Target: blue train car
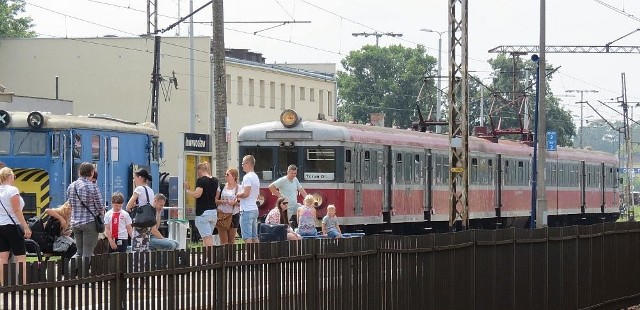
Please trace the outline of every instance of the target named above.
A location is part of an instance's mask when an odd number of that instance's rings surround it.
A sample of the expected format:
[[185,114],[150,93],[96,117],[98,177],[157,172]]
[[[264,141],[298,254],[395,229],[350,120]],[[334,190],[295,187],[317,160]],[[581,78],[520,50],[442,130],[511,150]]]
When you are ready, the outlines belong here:
[[77,169],[82,162],[91,162],[95,164],[98,172],[97,184],[101,190],[105,203],[110,204],[110,197],[113,192],[121,192],[127,197],[131,197],[133,171],[140,168],[147,168],[153,177],[151,187],[158,193],[159,171],[158,163],[159,155],[158,132],[153,124],[148,123],[140,124],[98,115],[81,116],[59,115],[37,112],[9,112],[0,110],[0,160],[13,169],[16,176],[16,184],[26,202],[24,212],[33,215],[40,214],[45,208],[58,206],[66,200],[66,187],[77,178]]

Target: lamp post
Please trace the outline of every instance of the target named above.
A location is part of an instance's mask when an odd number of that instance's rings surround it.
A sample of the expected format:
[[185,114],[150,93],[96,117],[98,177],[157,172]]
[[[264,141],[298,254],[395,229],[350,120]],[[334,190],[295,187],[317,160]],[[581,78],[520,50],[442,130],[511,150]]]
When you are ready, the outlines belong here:
[[484,88],[483,81],[492,77],[486,77],[481,79],[480,92],[480,118],[479,125],[480,127],[484,127]]
[[[442,34],[449,31],[437,31],[425,28],[423,28],[419,31],[436,33],[439,35],[438,52],[438,69],[437,76],[438,74],[437,85],[437,104],[436,117],[439,122],[441,118],[442,97],[440,93],[442,91],[441,86],[441,71],[442,49]],[[437,124],[436,129],[436,133],[441,133],[441,126]]]
[[535,81],[536,89],[535,101],[534,116],[534,128],[533,155],[532,163],[531,202],[530,226],[532,230],[536,227],[537,199],[537,180],[538,174],[537,165],[538,153],[537,155],[538,147],[539,119],[540,74],[540,63],[538,55],[534,54],[530,59],[536,63],[536,83]]

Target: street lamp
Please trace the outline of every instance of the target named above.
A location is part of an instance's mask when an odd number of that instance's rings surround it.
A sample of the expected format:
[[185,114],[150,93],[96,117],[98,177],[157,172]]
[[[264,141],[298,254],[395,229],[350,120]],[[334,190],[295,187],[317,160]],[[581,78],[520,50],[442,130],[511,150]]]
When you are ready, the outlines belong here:
[[491,77],[486,77],[481,79],[480,92],[480,119],[479,126],[482,127],[484,126],[484,88],[483,81],[486,79],[494,79]]
[[[438,74],[437,85],[437,99],[438,97],[437,104],[436,117],[439,122],[441,118],[442,97],[440,93],[441,89],[441,71],[442,49],[442,34],[449,31],[437,31],[425,28],[423,28],[419,31],[436,33],[439,35],[438,60],[438,69],[437,76]],[[441,133],[441,127],[439,124],[436,128],[436,133]]]

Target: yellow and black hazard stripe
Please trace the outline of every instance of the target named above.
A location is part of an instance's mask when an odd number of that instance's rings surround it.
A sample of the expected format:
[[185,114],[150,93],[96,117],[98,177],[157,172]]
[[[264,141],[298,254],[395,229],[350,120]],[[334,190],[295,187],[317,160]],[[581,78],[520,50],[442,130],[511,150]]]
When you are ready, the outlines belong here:
[[14,185],[20,190],[22,196],[25,201],[25,206],[23,210],[25,214],[39,215],[44,209],[48,208],[51,200],[50,196],[49,177],[48,172],[42,169],[29,168],[29,169],[16,168],[13,171],[16,177]]

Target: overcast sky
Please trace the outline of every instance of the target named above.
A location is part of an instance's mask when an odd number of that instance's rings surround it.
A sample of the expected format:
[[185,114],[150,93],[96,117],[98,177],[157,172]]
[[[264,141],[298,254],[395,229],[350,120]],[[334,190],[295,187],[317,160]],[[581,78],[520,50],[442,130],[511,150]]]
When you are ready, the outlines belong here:
[[[227,48],[243,48],[262,53],[268,62],[309,63],[337,63],[352,50],[358,49],[367,44],[375,44],[375,37],[353,37],[352,33],[373,32],[402,34],[402,37],[380,37],[379,42],[381,46],[396,44],[413,47],[419,44],[426,46],[431,56],[438,57],[438,34],[419,31],[422,27],[444,32],[447,28],[447,0],[252,0],[225,1],[225,22],[308,21],[311,23],[289,24],[265,30],[279,24],[247,23],[226,23],[225,44]],[[27,0],[27,12],[34,20],[36,33],[42,37],[92,37],[108,35],[131,36],[146,33],[146,0],[56,0]],[[546,45],[604,45],[640,28],[640,0],[547,0]],[[551,85],[555,95],[564,96],[567,90],[595,90],[599,93],[586,93],[584,98],[609,117],[622,119],[620,115],[597,103],[598,99],[606,102],[621,96],[621,73],[625,71],[628,101],[640,101],[640,54],[547,54],[547,64],[559,68]],[[486,52],[491,48],[503,45],[537,45],[539,41],[539,1],[527,0],[484,0],[469,2],[469,67],[473,74],[488,78],[490,69],[487,60],[497,55]],[[165,28],[189,12],[189,0],[157,0],[160,14],[159,28]],[[640,32],[636,32],[618,41],[614,45],[640,45]],[[578,96],[561,98],[564,106],[579,115]],[[195,24],[195,36],[211,36],[211,26],[206,24]],[[212,13],[209,6],[194,17],[195,22],[210,22]],[[443,38],[443,73],[447,70],[447,33]],[[193,0],[194,10],[205,4],[207,0]],[[180,26],[180,35],[188,35],[188,25]],[[162,35],[175,36],[176,28]],[[585,107],[585,116],[595,114]],[[616,103],[609,103],[611,107],[617,108]],[[639,111],[634,118],[640,119]]]

